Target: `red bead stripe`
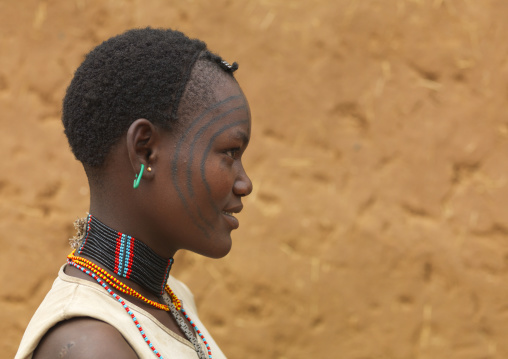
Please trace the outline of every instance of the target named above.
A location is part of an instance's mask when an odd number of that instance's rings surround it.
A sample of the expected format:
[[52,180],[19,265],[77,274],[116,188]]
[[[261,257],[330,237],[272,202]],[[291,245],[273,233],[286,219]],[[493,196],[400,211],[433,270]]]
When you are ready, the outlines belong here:
[[120,253],[121,243],[122,234],[119,232],[118,231],[118,236],[116,240],[115,258],[114,262],[115,262],[114,272],[118,274],[119,270]]

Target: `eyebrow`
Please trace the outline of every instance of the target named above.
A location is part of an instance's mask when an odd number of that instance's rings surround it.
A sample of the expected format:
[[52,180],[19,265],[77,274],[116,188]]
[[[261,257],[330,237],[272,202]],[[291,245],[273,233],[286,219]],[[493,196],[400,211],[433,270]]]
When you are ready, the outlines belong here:
[[232,136],[233,137],[239,139],[243,142],[244,145],[248,145],[250,138],[247,133],[241,130],[237,130]]

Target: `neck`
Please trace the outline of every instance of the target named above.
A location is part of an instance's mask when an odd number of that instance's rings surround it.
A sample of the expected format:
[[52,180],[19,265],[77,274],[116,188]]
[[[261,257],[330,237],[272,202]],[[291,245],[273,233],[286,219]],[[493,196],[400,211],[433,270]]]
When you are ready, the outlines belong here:
[[[102,174],[103,184],[100,186],[90,181],[90,205],[89,212],[93,214],[94,218],[98,218],[110,227],[128,234],[133,237],[142,239],[143,243],[147,245],[160,256],[167,258],[173,258],[178,248],[173,247],[173,238],[162,238],[161,234],[155,230],[158,228],[147,213],[154,208],[147,208],[145,202],[147,186],[134,190],[132,187],[132,179],[127,180],[115,178],[110,174],[109,170]],[[112,169],[124,173],[117,166]]]
[[107,269],[114,272],[118,276],[129,279],[145,288],[154,294],[158,295],[162,294],[173,262],[173,258],[164,258],[158,255],[149,247],[144,243],[126,234],[114,230],[98,220],[97,218],[89,214],[87,218],[85,237],[77,251],[77,254],[88,257],[98,262]]

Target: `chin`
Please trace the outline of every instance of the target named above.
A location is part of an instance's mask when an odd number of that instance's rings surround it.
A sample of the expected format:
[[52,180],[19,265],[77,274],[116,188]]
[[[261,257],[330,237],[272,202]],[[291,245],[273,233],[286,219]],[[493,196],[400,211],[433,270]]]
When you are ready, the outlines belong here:
[[217,259],[225,257],[231,250],[232,246],[232,241],[231,236],[229,233],[225,238],[221,238],[207,239],[211,245],[205,248],[204,247],[193,249],[189,249],[196,253],[210,258]]

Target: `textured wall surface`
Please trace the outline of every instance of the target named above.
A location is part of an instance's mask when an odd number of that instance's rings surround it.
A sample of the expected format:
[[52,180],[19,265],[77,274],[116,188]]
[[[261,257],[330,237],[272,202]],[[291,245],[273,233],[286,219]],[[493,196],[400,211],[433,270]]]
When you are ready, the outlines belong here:
[[24,329],[65,260],[74,219],[85,214],[88,207],[88,188],[84,173],[68,149],[60,121],[60,102],[74,71],[86,52],[103,40],[132,27],[172,27],[202,39],[227,60],[241,63],[237,76],[249,100],[253,116],[253,139],[244,161],[256,189],[246,201],[232,251],[224,260],[210,260],[188,252],[177,255],[173,274],[187,283],[195,293],[202,318],[230,358],[477,359],[508,358],[508,91],[508,2],[501,0],[301,0],[216,0],[212,1],[112,0],[0,0],[0,310],[0,358],[12,358]]

